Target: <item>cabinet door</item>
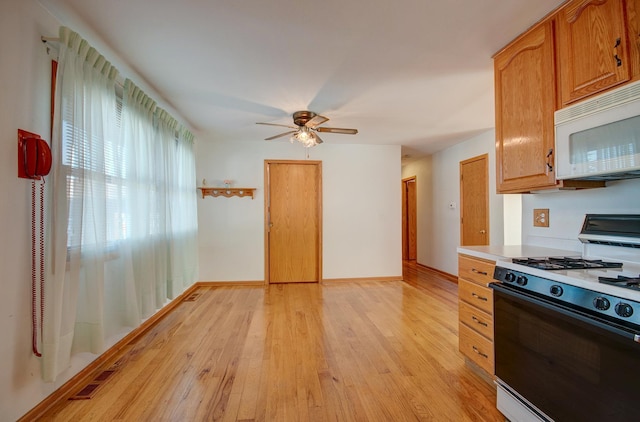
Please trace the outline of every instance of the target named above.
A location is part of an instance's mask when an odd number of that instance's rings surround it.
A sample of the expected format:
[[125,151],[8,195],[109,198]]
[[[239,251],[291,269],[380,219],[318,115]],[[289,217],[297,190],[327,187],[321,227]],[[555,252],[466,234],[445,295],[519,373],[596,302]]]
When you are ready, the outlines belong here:
[[636,80],[640,79],[640,0],[627,0],[626,5],[627,23],[629,39],[629,46],[631,73],[631,79]]
[[571,2],[558,13],[558,40],[561,96],[562,104],[565,105],[620,84],[630,79],[631,62],[629,57],[628,38],[625,21],[625,0],[581,0]]
[[554,116],[556,97],[553,27],[553,21],[547,21],[535,27],[497,54],[494,59],[495,81],[497,184],[497,192],[524,192],[532,189],[555,186],[555,176],[552,171],[554,136]]

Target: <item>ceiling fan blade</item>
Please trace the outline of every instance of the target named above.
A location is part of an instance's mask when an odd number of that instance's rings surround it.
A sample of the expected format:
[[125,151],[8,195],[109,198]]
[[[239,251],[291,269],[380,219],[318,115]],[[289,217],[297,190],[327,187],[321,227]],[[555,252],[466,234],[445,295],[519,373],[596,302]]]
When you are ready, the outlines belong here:
[[316,115],[308,121],[305,125],[306,126],[313,129],[317,128],[317,126],[321,125],[329,120],[329,118],[320,115]]
[[316,131],[321,132],[330,133],[347,134],[351,134],[353,135],[358,133],[357,129],[336,128],[326,127],[320,127],[315,129]]
[[294,126],[281,124],[267,123],[262,122],[258,122],[255,124],[266,125],[275,126],[291,128],[292,129],[298,129],[298,127]]
[[313,133],[314,138],[316,142],[316,144],[320,144],[324,142],[323,141],[317,134]]
[[266,141],[275,139],[289,135],[291,135],[297,132],[297,130],[293,130],[295,131],[290,131],[277,135],[267,138],[265,138]]

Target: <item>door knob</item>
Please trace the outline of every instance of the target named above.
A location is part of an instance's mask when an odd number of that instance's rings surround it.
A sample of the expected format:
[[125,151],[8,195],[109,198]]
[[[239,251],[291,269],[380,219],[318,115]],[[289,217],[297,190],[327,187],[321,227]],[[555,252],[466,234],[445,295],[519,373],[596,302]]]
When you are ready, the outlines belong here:
[[484,230],[480,230],[481,235],[482,234],[486,234],[486,230],[482,229]]

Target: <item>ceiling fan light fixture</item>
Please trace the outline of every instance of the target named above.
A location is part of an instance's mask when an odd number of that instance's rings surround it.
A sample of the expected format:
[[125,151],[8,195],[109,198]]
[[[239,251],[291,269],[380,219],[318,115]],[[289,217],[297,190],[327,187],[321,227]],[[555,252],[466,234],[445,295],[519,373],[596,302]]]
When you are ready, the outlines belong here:
[[291,138],[291,144],[295,141],[299,142],[306,147],[310,147],[314,146],[318,144],[316,135],[310,131],[306,126],[302,126]]

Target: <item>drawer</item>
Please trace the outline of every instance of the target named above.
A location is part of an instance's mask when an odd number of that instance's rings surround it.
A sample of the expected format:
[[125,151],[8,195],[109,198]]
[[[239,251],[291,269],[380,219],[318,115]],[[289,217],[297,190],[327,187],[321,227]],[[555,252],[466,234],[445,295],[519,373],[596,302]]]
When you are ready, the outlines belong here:
[[493,319],[491,315],[484,312],[477,308],[467,304],[466,302],[460,301],[459,304],[459,321],[481,334],[489,340],[493,340],[494,334]]
[[472,281],[485,286],[489,283],[493,281],[493,275],[495,266],[495,262],[483,260],[460,254],[459,256],[458,275],[459,277],[469,281]]
[[481,368],[488,372],[489,374],[494,375],[494,350],[492,342],[468,327],[465,324],[459,323],[459,350],[462,353]]
[[490,288],[478,285],[479,284],[472,283],[462,279],[459,279],[458,286],[458,293],[459,299],[467,303],[484,311],[490,315],[493,315],[493,290]]

